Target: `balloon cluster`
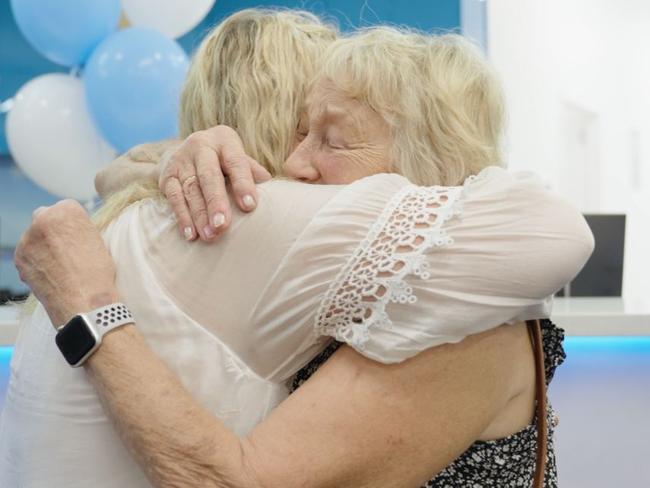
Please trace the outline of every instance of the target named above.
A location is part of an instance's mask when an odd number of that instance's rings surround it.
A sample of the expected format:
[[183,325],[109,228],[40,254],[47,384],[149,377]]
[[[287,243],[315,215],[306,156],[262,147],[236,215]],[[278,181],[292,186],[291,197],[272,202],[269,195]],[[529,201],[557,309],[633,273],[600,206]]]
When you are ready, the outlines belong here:
[[33,47],[51,61],[72,68],[70,75],[55,73],[39,76],[26,83],[16,94],[6,122],[7,139],[12,156],[28,177],[47,190],[59,196],[87,200],[94,196],[94,174],[119,153],[139,143],[177,136],[177,114],[180,89],[188,67],[187,55],[174,39],[188,32],[204,18],[214,4],[214,0],[42,0],[11,0],[11,6],[18,27]]

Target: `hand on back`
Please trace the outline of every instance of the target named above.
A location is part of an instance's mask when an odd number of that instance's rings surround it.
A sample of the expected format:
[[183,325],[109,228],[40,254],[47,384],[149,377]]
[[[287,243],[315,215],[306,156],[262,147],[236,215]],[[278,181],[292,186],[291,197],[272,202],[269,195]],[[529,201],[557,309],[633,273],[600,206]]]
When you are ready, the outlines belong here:
[[254,210],[257,204],[257,194],[255,183],[263,182],[271,178],[270,173],[256,161],[245,153],[242,141],[234,130],[227,126],[218,126],[193,133],[176,149],[168,152],[159,165],[159,187],[169,201],[178,222],[179,229],[186,240],[193,240],[199,237],[205,241],[213,241],[227,229],[233,219],[226,187],[228,183],[231,187],[234,200],[241,210],[247,212]]

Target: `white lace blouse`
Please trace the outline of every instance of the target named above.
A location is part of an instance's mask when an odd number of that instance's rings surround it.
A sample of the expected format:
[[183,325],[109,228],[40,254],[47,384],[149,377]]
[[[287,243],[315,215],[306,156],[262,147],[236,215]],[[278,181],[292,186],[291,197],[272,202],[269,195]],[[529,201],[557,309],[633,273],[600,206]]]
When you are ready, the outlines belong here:
[[[386,363],[400,362],[432,346],[456,341],[503,323],[550,316],[551,295],[575,276],[593,250],[593,238],[582,216],[529,174],[511,174],[494,166],[460,187],[417,187],[401,176],[384,174],[365,178],[347,186],[316,186],[277,179],[259,186],[259,208],[250,215],[235,214],[232,228],[217,244],[187,243],[179,237],[173,216],[165,201],[146,200],[133,204],[103,234],[117,266],[117,286],[151,348],[176,372],[190,393],[238,434],[244,435],[288,395],[285,382],[335,338],[374,360]],[[82,369],[70,369],[54,346],[54,331],[41,306],[23,325],[16,347],[6,405],[0,424],[0,486],[43,487],[144,487],[150,485],[120,443]]]

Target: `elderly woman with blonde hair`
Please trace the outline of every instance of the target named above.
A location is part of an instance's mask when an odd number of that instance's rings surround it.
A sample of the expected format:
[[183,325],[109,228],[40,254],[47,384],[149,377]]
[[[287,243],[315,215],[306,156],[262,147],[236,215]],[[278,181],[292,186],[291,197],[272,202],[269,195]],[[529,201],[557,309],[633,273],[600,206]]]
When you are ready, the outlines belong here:
[[[278,178],[256,187],[242,174],[260,171],[243,149],[254,147],[269,169],[278,169],[262,147],[274,147],[272,131],[264,146],[240,141],[235,131],[222,126],[188,137],[159,172],[159,185],[170,201],[143,197],[141,190],[127,190],[106,207],[104,241],[79,207],[67,201],[39,212],[17,251],[17,267],[42,304],[23,328],[0,439],[0,478],[9,486],[74,486],[74,482],[99,486],[355,487],[372,486],[531,486],[536,468],[534,426],[530,423],[536,397],[535,378],[542,386],[538,400],[544,405],[543,371],[537,369],[527,330],[540,334],[538,319],[548,318],[552,293],[579,272],[594,244],[582,216],[530,175],[512,175],[497,167],[502,108],[497,84],[479,54],[457,36],[436,37],[377,27],[328,43],[303,113],[292,113],[298,133],[282,174],[299,182]],[[85,354],[61,348],[70,362],[86,370],[70,370],[53,348],[54,325],[124,300],[136,319],[114,330]],[[550,348],[561,333],[547,321],[534,346],[548,350],[549,372],[560,358]],[[263,128],[275,119],[260,107],[276,101],[273,89],[250,116]],[[112,419],[148,481],[118,443],[108,419]],[[184,97],[184,113],[200,113],[200,96]],[[286,400],[288,382],[295,388],[329,356],[318,372]],[[230,202],[251,211],[248,196],[258,205],[256,212],[231,214]],[[552,462],[547,464],[547,487],[555,484]],[[222,170],[230,176],[233,192],[225,193]],[[46,276],[59,276],[61,285],[53,288]],[[197,229],[202,239],[213,243],[190,243]],[[92,386],[102,399],[108,415],[103,414]]]

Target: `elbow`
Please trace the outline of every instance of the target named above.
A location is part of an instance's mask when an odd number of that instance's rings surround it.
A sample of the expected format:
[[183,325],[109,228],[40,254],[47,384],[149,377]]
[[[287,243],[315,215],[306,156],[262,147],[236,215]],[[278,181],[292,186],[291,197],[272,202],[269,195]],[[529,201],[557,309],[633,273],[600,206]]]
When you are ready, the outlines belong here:
[[553,273],[548,282],[551,286],[542,292],[547,296],[552,295],[572,281],[584,267],[594,251],[595,245],[594,237],[585,219],[576,209],[568,215],[572,218],[565,219],[562,231],[547,248],[548,259],[539,262],[547,261],[547,272]]
[[237,481],[236,487],[257,488],[287,488],[301,486],[305,486],[305,480],[301,480],[301,476],[294,472],[286,465],[285,460],[281,460],[271,454],[266,453],[256,445],[254,435],[240,439],[239,462],[239,470],[240,475]]
[[583,268],[593,253],[595,246],[595,240],[592,232],[583,215],[578,211],[574,209],[571,213],[567,212],[569,217],[565,223],[562,254],[563,258],[561,260],[566,268],[566,283],[574,279]]
[[[274,476],[267,470],[259,468],[262,464],[252,443],[246,439],[239,438],[226,453],[221,449],[205,449],[205,445],[199,446],[193,455],[189,456],[190,472],[194,475],[191,482],[186,486],[208,486],[214,488],[274,488],[278,487],[287,488],[287,483],[280,485],[273,482]],[[209,457],[204,456],[210,451]]]
[[198,435],[185,438],[185,442],[161,442],[154,456],[146,458],[136,455],[147,476],[153,487],[158,488],[191,487],[198,486],[208,488],[263,488],[252,469],[252,465],[247,461],[246,452],[241,441],[233,437],[230,442],[220,443],[210,435]]
[[517,268],[523,272],[517,276],[517,283],[527,283],[522,288],[528,297],[536,299],[544,299],[552,295],[572,281],[584,267],[594,250],[594,237],[585,219],[576,208],[560,199],[554,197],[546,200],[547,205],[538,213],[539,219],[533,219],[528,222],[530,226],[526,242],[522,247],[526,249],[520,256],[521,260]]
[[595,241],[594,236],[591,230],[583,216],[579,214],[576,222],[572,229],[573,234],[567,246],[566,256],[568,277],[563,285],[573,280],[584,267],[594,251],[595,247]]

